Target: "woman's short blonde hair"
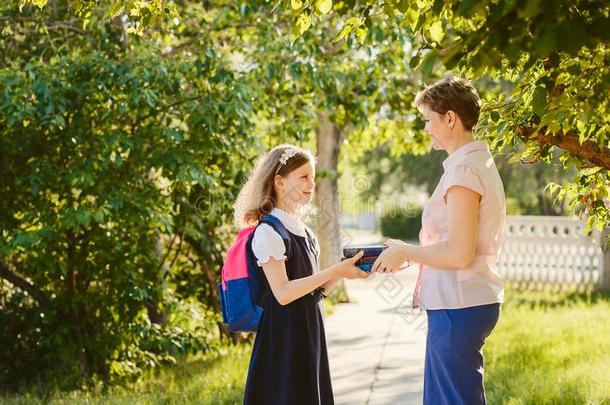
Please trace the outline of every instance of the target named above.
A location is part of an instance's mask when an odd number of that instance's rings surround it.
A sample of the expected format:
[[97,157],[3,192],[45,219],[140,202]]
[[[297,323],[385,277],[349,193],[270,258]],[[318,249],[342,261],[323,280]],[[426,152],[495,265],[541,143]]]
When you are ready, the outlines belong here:
[[[257,225],[262,217],[270,213],[277,203],[277,196],[273,186],[276,175],[285,176],[308,162],[315,163],[315,156],[309,151],[291,144],[283,144],[273,148],[259,158],[251,174],[239,193],[234,205],[234,222],[240,228]],[[285,160],[285,164],[281,161],[282,155],[291,157]],[[287,150],[293,150],[291,154],[283,155]]]
[[478,94],[471,82],[460,78],[448,75],[432,85],[427,87],[418,93],[415,99],[415,105],[420,109],[424,104],[434,111],[440,114],[445,114],[450,110],[455,112],[459,117],[465,129],[472,130],[475,126],[479,118],[481,106],[481,102]]

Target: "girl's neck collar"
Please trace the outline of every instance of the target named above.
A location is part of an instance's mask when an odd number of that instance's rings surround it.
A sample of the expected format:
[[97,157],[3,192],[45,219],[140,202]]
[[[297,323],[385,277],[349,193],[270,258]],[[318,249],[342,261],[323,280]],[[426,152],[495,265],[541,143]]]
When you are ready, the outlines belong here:
[[280,208],[275,207],[271,210],[270,214],[276,216],[286,227],[289,231],[297,235],[302,236],[306,236],[305,225],[299,216],[295,214],[290,213]]
[[295,219],[299,219],[299,217],[296,213],[296,212],[286,210],[278,207],[274,207],[271,212],[272,215],[278,214],[280,215],[284,215],[292,217]]
[[279,203],[281,204],[276,205],[274,208],[280,210],[285,213],[291,215],[298,216],[297,214],[298,208],[297,206],[293,206],[289,204],[288,205]]

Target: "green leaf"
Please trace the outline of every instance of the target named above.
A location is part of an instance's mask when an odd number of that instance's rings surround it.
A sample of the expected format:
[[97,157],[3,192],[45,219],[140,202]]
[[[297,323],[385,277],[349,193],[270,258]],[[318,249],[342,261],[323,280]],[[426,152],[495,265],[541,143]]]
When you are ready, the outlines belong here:
[[591,233],[593,226],[595,222],[595,216],[591,215],[592,216],[587,217],[586,222],[586,226],[584,230],[584,234],[587,235],[588,235]]
[[406,0],[399,0],[396,6],[396,8],[402,13],[406,13],[409,8],[409,4],[410,2]]
[[432,14],[435,15],[439,15],[441,12],[444,4],[444,0],[434,0],[434,2],[432,8]]
[[430,36],[432,40],[438,43],[440,43],[442,40],[444,36],[444,31],[442,21],[438,20],[431,25],[429,29]]
[[345,38],[347,38],[354,28],[358,25],[359,19],[358,17],[351,17],[346,21],[344,26],[333,42],[337,42]]
[[404,14],[401,21],[401,25],[409,27],[411,30],[415,31],[419,20],[419,14],[417,10],[413,8],[409,8]]
[[93,218],[94,218],[96,222],[100,223],[103,222],[104,218],[104,211],[100,210],[98,210],[93,213]]
[[507,125],[507,122],[505,121],[503,121],[499,123],[497,127],[497,132],[498,134],[502,134],[504,131]]
[[427,54],[422,63],[421,71],[422,75],[425,79],[429,77],[434,67],[436,60],[437,56],[436,52],[432,51]]
[[61,128],[65,127],[65,122],[64,117],[58,114],[54,116],[51,122],[60,127]]
[[421,57],[419,53],[418,53],[414,55],[409,62],[409,67],[413,69],[415,69],[419,64],[421,60]]
[[542,116],[546,110],[547,104],[547,89],[543,86],[537,86],[534,91],[532,98],[532,107],[534,111],[538,116]]
[[90,210],[82,207],[77,210],[76,215],[76,219],[77,223],[84,226],[85,227],[89,227],[92,218],[92,214]]
[[548,192],[551,197],[557,192],[560,187],[558,184],[554,183],[550,182],[552,183],[547,184],[543,191],[545,192],[549,191]]
[[570,65],[567,69],[568,73],[575,76],[580,75],[582,71],[578,63]]
[[316,0],[315,5],[318,10],[323,14],[327,14],[332,8],[332,0]]
[[121,1],[115,1],[110,7],[105,14],[105,17],[115,18],[116,17],[124,11],[124,9],[123,5]]
[[361,45],[364,44],[368,33],[368,31],[367,27],[363,24],[356,28],[356,36],[358,40]]
[[292,43],[305,32],[308,30],[311,25],[311,17],[308,12],[304,11],[298,16],[294,26],[292,34],[290,39]]
[[579,131],[579,137],[578,135],[579,144],[583,145],[582,144],[583,142],[587,140],[587,133],[583,131]]
[[66,276],[68,272],[68,268],[65,262],[63,262],[63,261],[59,263],[59,268],[63,276]]

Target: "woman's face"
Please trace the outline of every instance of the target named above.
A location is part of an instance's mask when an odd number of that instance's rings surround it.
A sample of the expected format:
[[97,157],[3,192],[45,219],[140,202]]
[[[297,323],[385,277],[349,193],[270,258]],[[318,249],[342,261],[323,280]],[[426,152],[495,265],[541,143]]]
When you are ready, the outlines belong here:
[[447,142],[451,137],[451,132],[446,119],[447,114],[440,114],[430,109],[428,105],[424,104],[419,108],[425,120],[425,131],[433,138],[433,150],[447,150]]
[[280,187],[279,197],[287,200],[289,204],[295,206],[310,203],[312,198],[315,187],[315,167],[313,162],[307,162],[293,171],[282,177],[282,181]]

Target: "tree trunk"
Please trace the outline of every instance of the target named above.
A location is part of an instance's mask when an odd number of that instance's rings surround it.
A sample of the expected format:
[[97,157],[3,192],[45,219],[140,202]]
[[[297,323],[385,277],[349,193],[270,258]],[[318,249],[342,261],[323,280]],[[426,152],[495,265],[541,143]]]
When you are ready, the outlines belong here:
[[93,375],[92,365],[90,361],[91,357],[88,352],[84,337],[85,320],[82,316],[82,305],[78,302],[82,295],[78,289],[78,285],[76,264],[79,260],[76,256],[76,247],[80,242],[75,234],[69,230],[66,235],[67,245],[67,264],[68,268],[65,280],[65,285],[68,299],[67,314],[71,323],[71,336],[77,344],[78,351],[77,356],[77,363],[81,373],[89,377]]
[[537,197],[539,206],[541,211],[541,215],[555,215],[552,205],[551,207],[546,197],[544,190],[546,183],[543,170],[539,163],[534,169],[534,174],[538,189]]
[[[168,317],[166,311],[161,308],[162,297],[165,286],[165,279],[160,271],[165,266],[165,262],[167,255],[163,256],[163,244],[161,234],[157,233],[155,236],[156,239],[155,244],[155,254],[159,261],[158,268],[153,275],[155,284],[158,286],[157,290],[157,294],[149,298],[146,303],[147,312],[149,320],[152,324],[164,325],[167,323]],[[171,244],[168,248],[168,254],[171,249]]]
[[129,35],[128,28],[125,22],[122,17],[124,16],[122,12],[119,16],[115,17],[112,21],[113,25],[119,30],[121,43],[123,47],[123,51],[127,53],[129,50]]
[[[341,130],[338,126],[324,118],[320,120],[320,124],[316,131],[317,153],[317,167],[318,177],[316,187],[316,205],[318,210],[315,220],[316,231],[320,246],[320,268],[324,269],[340,261],[342,248],[339,223],[339,206],[337,180],[338,159],[343,135]],[[336,287],[338,294],[348,297],[342,280]]]

